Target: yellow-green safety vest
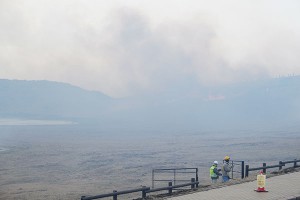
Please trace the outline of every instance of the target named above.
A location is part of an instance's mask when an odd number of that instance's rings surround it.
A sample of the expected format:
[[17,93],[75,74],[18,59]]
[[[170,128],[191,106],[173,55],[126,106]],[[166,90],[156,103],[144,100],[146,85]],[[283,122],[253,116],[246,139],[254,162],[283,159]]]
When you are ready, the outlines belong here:
[[218,176],[215,172],[214,174],[214,170],[216,167],[214,164],[210,169],[210,177],[213,178],[217,178]]

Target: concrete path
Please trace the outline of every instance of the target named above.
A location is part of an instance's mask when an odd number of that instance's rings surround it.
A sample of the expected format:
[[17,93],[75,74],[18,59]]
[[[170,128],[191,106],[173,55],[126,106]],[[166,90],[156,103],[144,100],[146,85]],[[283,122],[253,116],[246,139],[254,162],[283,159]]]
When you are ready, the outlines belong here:
[[285,200],[297,197],[300,197],[300,172],[295,172],[287,174],[273,177],[266,179],[266,190],[269,192],[263,192],[259,193],[254,191],[257,187],[257,181],[249,182],[244,183],[235,185],[228,186],[207,191],[198,192],[190,194],[169,198],[167,199],[178,200],[235,200],[239,199],[248,200]]

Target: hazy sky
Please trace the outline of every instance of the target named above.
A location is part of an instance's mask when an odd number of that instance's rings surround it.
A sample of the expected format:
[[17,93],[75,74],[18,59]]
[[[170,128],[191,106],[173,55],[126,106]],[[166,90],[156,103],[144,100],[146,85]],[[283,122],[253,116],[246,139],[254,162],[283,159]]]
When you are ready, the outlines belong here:
[[296,0],[247,0],[204,0],[125,0],[121,1],[107,0],[0,0],[0,78],[11,79],[42,80],[50,80],[70,83],[91,90],[97,90],[111,96],[118,97],[132,95],[147,91],[163,90],[176,84],[191,80],[200,85],[211,85],[264,77],[272,77],[280,75],[300,74],[300,1]]

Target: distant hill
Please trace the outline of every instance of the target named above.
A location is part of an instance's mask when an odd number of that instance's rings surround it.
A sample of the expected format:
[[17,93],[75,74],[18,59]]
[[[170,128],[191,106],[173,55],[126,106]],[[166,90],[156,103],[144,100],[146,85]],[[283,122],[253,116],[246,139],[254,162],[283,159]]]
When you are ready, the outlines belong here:
[[77,87],[68,84],[48,81],[34,81],[12,80],[2,80],[0,82],[0,117],[34,118],[43,119],[71,119],[100,116],[107,111],[105,110],[111,102],[111,98],[99,92],[87,91]]
[[50,119],[64,119],[77,121],[81,123],[87,123],[99,125],[105,129],[128,130],[170,130],[174,131],[187,130],[194,130],[214,128],[230,128],[234,127],[239,128],[266,125],[271,126],[295,124],[300,122],[300,76],[288,77],[240,83],[217,87],[185,87],[184,90],[176,87],[159,93],[155,93],[120,99],[113,99],[99,92],[88,91],[68,84],[48,81],[0,80],[0,117],[5,118]]

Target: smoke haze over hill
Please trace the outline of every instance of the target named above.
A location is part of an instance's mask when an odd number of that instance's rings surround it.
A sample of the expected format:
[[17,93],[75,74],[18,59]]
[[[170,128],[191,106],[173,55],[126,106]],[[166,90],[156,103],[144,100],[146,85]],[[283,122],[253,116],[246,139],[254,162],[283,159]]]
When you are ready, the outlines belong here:
[[292,124],[299,121],[300,101],[300,77],[291,77],[262,80],[254,82],[243,82],[220,87],[201,87],[197,88],[189,87],[174,87],[168,91],[151,93],[129,98],[114,99],[98,92],[88,91],[67,84],[47,81],[34,81],[0,80],[1,94],[1,118],[50,119],[57,119],[73,121],[84,124],[97,124],[105,129],[126,128],[129,130],[181,130],[218,127],[220,128],[241,127],[239,128],[255,125],[259,125]]

